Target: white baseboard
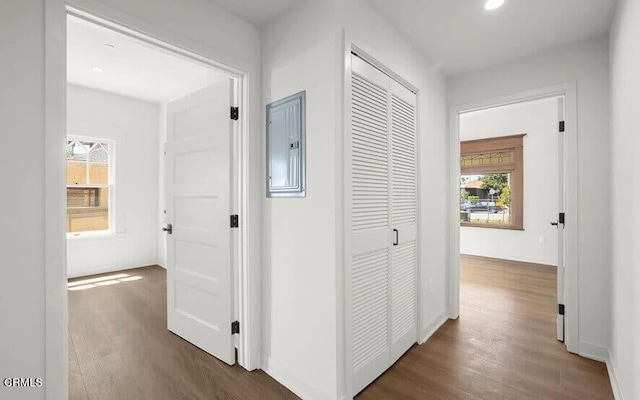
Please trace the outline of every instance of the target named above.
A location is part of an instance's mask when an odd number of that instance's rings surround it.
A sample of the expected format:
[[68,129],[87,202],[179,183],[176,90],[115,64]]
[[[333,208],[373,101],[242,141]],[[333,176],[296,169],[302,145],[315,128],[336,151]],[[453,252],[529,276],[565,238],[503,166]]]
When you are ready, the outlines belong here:
[[609,357],[609,353],[607,348],[587,342],[581,341],[579,343],[578,354],[583,357],[606,363]]
[[304,400],[317,400],[332,399],[329,395],[308,385],[295,373],[289,370],[281,364],[275,361],[269,357],[263,354],[262,357],[262,370],[290,390],[299,397]]
[[70,271],[67,274],[67,278],[74,278],[107,273],[116,272],[155,265],[158,265],[154,262],[150,262],[143,265],[122,267],[114,266],[105,266],[86,268]]
[[613,362],[610,352],[607,352],[607,359],[606,364],[614,397],[615,400],[624,400],[624,399],[619,383]]
[[437,316],[427,323],[423,325],[423,329],[421,331],[421,335],[422,339],[417,343],[421,344],[425,343],[449,318],[443,313]]

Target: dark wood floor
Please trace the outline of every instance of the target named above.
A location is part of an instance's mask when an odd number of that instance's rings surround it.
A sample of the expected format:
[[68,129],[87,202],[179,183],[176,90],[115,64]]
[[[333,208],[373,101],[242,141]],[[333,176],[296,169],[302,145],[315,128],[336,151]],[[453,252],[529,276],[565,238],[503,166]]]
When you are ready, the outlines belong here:
[[[455,321],[447,321],[424,346],[415,346],[390,369],[359,395],[357,399],[487,399],[572,399],[589,400],[613,398],[605,365],[570,354],[555,338],[556,286],[555,269],[551,267],[462,256],[461,269],[461,317]],[[295,399],[295,395],[261,371],[248,372],[238,366],[230,367],[166,330],[166,274],[159,266],[121,272],[142,279],[69,292],[70,374],[70,399],[97,400],[150,399]]]
[[461,299],[460,318],[455,321],[448,321],[423,346],[415,346],[408,352],[389,370],[358,396],[358,400],[375,399],[563,399],[595,400],[613,398],[605,364],[587,359],[568,353],[562,344],[556,340],[556,272],[555,267],[462,256],[461,261]]
[[[168,331],[166,319],[166,274],[162,268],[155,266],[102,275],[107,276],[122,273],[142,279],[105,286],[96,286],[85,290],[69,291],[69,387],[71,400],[103,400],[254,399],[293,399],[298,398],[262,371],[248,372],[238,366],[230,367]],[[93,276],[78,279],[84,280],[101,276]]]

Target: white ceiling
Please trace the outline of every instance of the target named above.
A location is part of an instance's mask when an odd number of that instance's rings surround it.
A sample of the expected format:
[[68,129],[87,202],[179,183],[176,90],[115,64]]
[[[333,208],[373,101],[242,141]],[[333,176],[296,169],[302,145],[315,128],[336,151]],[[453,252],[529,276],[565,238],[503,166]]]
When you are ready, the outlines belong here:
[[[67,79],[70,83],[158,103],[169,101],[205,87],[228,76],[201,65],[169,53],[132,38],[73,17],[68,17],[67,56]],[[112,44],[116,49],[110,49],[104,44]],[[97,72],[93,68],[100,68],[103,72]]]
[[484,11],[484,0],[367,0],[375,9],[399,30],[448,75],[503,63],[542,51],[592,37],[605,34],[608,30],[615,6],[615,0],[506,0],[504,6],[494,11]]
[[262,27],[270,21],[279,16],[302,0],[208,0],[209,2],[218,6],[228,12],[244,20],[249,22],[258,27]]

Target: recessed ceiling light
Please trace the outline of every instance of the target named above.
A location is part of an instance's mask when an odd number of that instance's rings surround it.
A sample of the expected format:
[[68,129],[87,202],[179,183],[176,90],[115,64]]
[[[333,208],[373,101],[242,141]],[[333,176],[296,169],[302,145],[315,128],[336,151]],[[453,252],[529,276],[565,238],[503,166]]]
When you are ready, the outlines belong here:
[[115,50],[115,45],[108,43],[107,44],[106,42],[105,47],[110,50]]
[[504,0],[487,0],[485,3],[485,7],[484,5],[485,10],[494,10],[500,7],[504,4]]
[[100,73],[103,72],[103,69],[98,67],[93,67],[93,69],[92,67],[93,71]]

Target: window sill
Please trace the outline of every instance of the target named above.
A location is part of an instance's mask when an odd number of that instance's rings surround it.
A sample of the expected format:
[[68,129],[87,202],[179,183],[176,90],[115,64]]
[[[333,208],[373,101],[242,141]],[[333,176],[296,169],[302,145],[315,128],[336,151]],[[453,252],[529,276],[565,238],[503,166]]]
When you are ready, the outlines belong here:
[[524,231],[524,228],[511,226],[512,225],[499,225],[481,224],[469,223],[461,222],[460,225],[462,227],[484,228],[490,229],[511,230],[520,231]]
[[71,233],[67,233],[67,240],[74,240],[93,239],[110,238],[114,237],[119,234],[111,231],[97,231],[95,232]]

